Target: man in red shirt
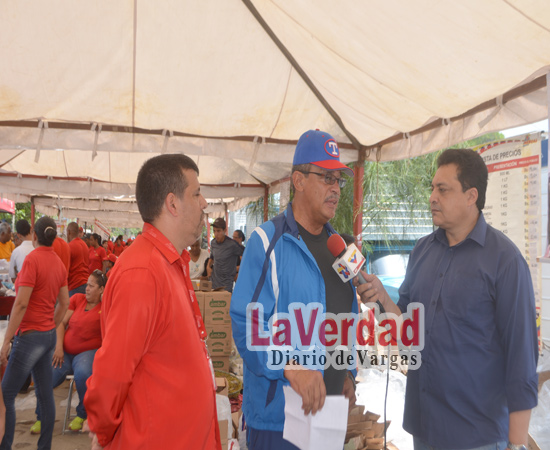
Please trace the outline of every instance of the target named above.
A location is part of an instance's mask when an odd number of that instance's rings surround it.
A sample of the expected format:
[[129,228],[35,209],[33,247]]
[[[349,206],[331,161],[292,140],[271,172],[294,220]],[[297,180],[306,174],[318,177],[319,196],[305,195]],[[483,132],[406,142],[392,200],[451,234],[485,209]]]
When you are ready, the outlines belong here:
[[165,154],[150,159],[141,167],[136,184],[136,200],[144,224],[143,233],[120,257],[112,270],[103,298],[101,319],[103,344],[96,354],[84,401],[92,440],[92,449],[182,449],[186,448],[221,449],[216,413],[215,386],[212,367],[205,344],[206,333],[189,275],[189,253],[185,249],[199,237],[204,225],[206,202],[200,192],[197,165],[188,157],[181,154]]
[[70,252],[70,265],[68,273],[68,281],[69,297],[76,293],[80,293],[85,294],[86,286],[89,274],[88,270],[89,262],[89,252],[88,247],[84,241],[78,237],[79,235],[79,228],[77,222],[72,222],[67,225],[67,241],[69,242]]
[[68,243],[59,236],[53,241],[52,247],[55,253],[59,256],[65,267],[68,273],[70,266],[70,248]]

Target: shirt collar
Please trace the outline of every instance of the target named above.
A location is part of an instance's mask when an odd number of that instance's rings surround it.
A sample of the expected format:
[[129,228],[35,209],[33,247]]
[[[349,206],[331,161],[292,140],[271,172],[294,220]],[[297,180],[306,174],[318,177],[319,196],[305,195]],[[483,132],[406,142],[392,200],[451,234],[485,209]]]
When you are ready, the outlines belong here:
[[[487,228],[488,226],[485,220],[482,212],[480,212],[478,219],[475,226],[463,242],[470,239],[476,242],[481,246],[484,247],[485,244]],[[449,246],[448,242],[444,229],[438,228],[434,233],[432,240],[435,239]]]
[[155,227],[149,223],[145,223],[143,229],[142,236],[148,240],[160,251],[170,264],[172,264],[178,260],[183,258],[183,263],[188,264],[190,257],[188,251],[184,249],[181,255],[179,255],[174,245]]

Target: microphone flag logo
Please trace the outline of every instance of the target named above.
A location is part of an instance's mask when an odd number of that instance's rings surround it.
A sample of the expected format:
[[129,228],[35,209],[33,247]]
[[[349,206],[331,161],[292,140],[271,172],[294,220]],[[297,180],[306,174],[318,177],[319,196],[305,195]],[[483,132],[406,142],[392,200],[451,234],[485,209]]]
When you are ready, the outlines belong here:
[[353,264],[356,264],[357,262],[356,251],[354,250],[349,260],[348,261]]
[[340,263],[339,262],[337,269],[339,274],[343,276],[347,279],[350,275],[350,272],[346,266]]

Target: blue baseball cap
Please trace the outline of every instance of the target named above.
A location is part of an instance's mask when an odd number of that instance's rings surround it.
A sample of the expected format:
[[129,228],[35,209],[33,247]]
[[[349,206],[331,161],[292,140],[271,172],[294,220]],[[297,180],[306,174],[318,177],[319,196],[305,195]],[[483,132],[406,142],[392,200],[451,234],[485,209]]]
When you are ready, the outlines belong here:
[[340,151],[337,143],[330,134],[319,130],[310,130],[302,134],[298,141],[295,151],[293,162],[293,166],[304,164],[312,164],[326,170],[333,171],[339,170],[352,177],[354,176],[353,170],[340,162]]

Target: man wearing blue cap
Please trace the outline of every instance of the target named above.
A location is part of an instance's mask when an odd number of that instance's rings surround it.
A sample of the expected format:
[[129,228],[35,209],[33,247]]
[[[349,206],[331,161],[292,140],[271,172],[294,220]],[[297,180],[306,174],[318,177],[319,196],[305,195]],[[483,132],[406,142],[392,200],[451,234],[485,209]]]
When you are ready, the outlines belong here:
[[[256,228],[250,237],[241,265],[240,274],[234,290],[230,309],[234,339],[244,362],[244,384],[243,409],[248,429],[247,440],[249,449],[297,449],[282,437],[285,419],[283,386],[290,386],[301,396],[304,414],[313,414],[322,409],[326,395],[345,395],[353,405],[355,400],[354,377],[344,366],[337,368],[332,364],[312,366],[304,362],[291,359],[285,364],[277,365],[272,357],[274,352],[267,349],[259,350],[249,332],[251,326],[268,331],[270,319],[284,316],[299,304],[305,317],[309,306],[320,303],[324,312],[335,314],[357,312],[355,289],[351,283],[343,283],[332,267],[334,259],[327,246],[328,237],[335,232],[329,222],[335,215],[340,196],[340,189],[347,183],[343,175],[353,176],[353,171],[340,162],[340,149],[331,134],[317,130],[309,130],[300,137],[295,152],[291,177],[294,198],[284,213]],[[304,321],[307,330],[318,336],[317,323],[308,316]],[[250,316],[251,308],[260,308],[264,314],[257,320]],[[295,346],[297,354],[308,345],[303,343]],[[330,352],[321,346],[319,351],[328,358]],[[273,328],[273,340],[277,336],[282,339],[283,331],[276,333]]]

